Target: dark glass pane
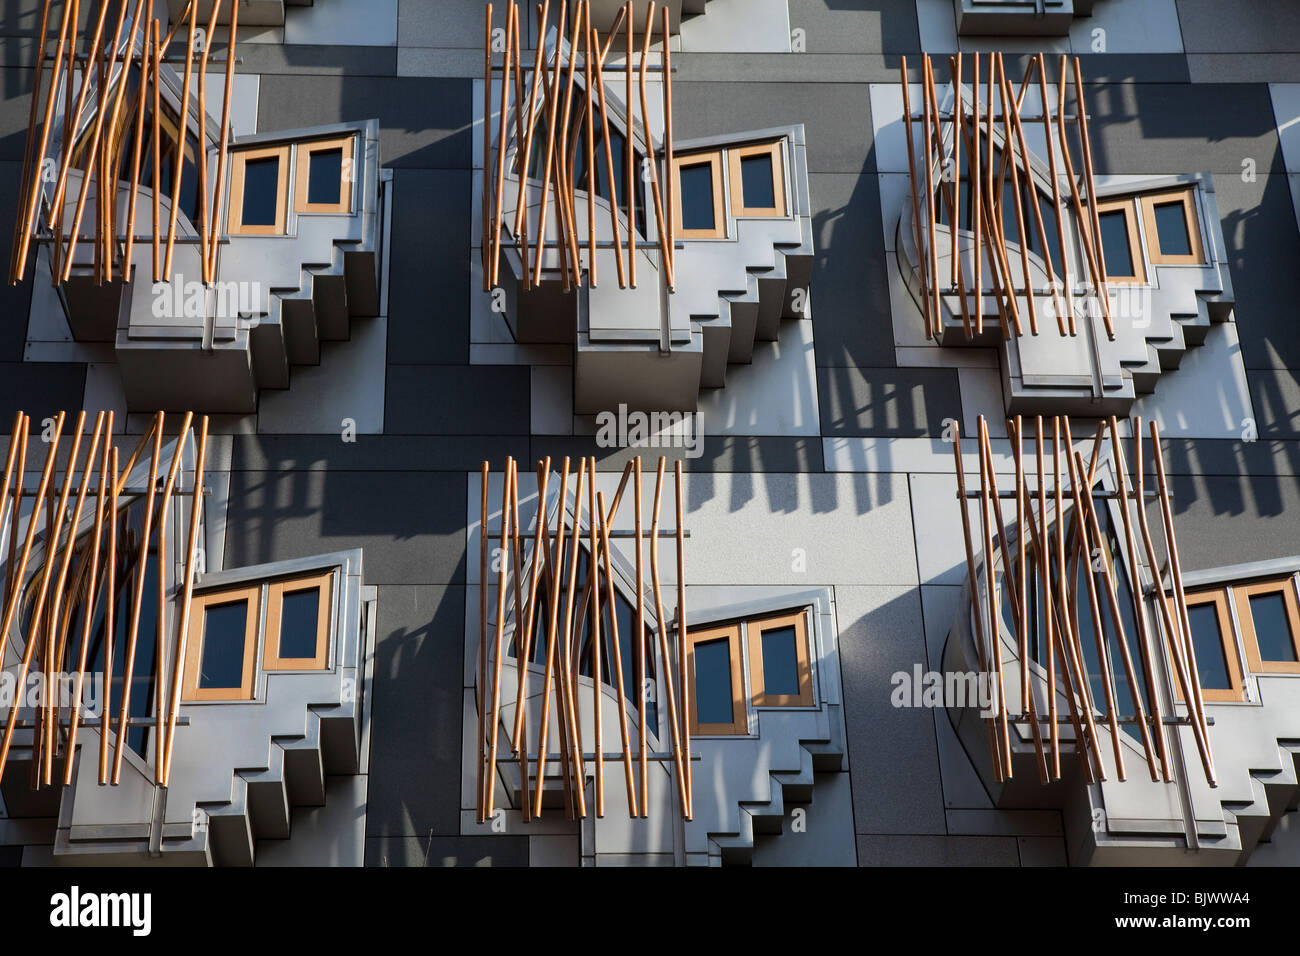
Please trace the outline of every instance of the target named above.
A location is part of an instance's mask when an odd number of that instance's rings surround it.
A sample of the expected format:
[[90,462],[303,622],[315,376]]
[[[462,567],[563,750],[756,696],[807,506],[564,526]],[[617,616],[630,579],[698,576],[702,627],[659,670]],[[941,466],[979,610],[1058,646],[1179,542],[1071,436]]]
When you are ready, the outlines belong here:
[[309,165],[308,204],[339,204],[341,197],[343,149],[338,148],[310,151]]
[[1123,277],[1131,277],[1135,275],[1127,224],[1127,213],[1120,211],[1100,213],[1099,219],[1101,230],[1105,267],[1108,275]]
[[284,593],[282,599],[279,644],[279,657],[284,658],[314,658],[317,653],[319,599],[321,594],[318,587]]
[[268,157],[246,161],[242,207],[242,224],[246,226],[275,226],[278,208],[279,157]]
[[730,639],[725,637],[694,644],[694,662],[697,720],[701,724],[731,724],[733,719],[733,704],[730,655]]
[[761,639],[764,693],[770,695],[798,695],[800,691],[796,628],[791,625],[762,631]]
[[1188,606],[1188,611],[1201,687],[1205,689],[1231,689],[1216,605],[1211,603]]
[[1176,256],[1191,256],[1192,250],[1183,202],[1179,200],[1174,202],[1154,204],[1154,213],[1161,255]]
[[198,687],[202,689],[221,689],[238,688],[242,683],[248,603],[246,599],[222,604],[210,605],[205,609],[202,651]]
[[1283,595],[1277,592],[1252,595],[1249,604],[1261,660],[1273,662],[1295,662],[1297,658]]
[[683,221],[682,225],[685,230],[712,230],[716,228],[713,183],[712,164],[707,162],[680,166],[679,179]]
[[741,171],[743,202],[746,209],[770,209],[776,206],[772,156],[768,153],[764,153],[741,158]]

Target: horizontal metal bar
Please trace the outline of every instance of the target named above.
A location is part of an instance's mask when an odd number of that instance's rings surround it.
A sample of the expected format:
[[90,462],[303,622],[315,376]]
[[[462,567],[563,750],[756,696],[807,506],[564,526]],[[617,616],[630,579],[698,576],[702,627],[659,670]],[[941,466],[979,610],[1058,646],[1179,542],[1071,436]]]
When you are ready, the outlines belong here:
[[[1121,498],[1119,493],[1110,491],[1093,490],[1090,496],[1094,499],[1112,500]],[[990,493],[990,497],[1013,500],[1017,499],[1017,492],[1013,490],[1001,491],[996,496]],[[967,490],[964,495],[968,499],[980,499],[984,494],[978,490]],[[1146,491],[1143,496],[1149,500],[1160,500],[1159,492]],[[1037,488],[1026,487],[1026,495],[1037,495]],[[1046,489],[1046,494],[1050,496],[1055,494],[1055,488]],[[1062,486],[1063,494],[1073,494],[1072,490]],[[1136,498],[1136,492],[1129,491],[1128,498]]]
[[[674,760],[674,755],[669,752],[651,752],[645,755],[647,760],[665,762]],[[622,750],[613,752],[605,752],[603,756],[606,762],[622,762],[623,756]],[[519,763],[521,758],[516,755],[509,756],[503,755],[498,757],[498,763]],[[547,763],[554,763],[562,759],[562,755],[558,753],[547,754]],[[593,762],[596,758],[596,752],[583,752],[580,759]],[[529,754],[526,759],[530,762],[537,762],[538,754]],[[703,760],[698,754],[692,753],[689,758],[693,761]],[[640,756],[634,749],[631,753],[633,761],[639,760]],[[555,768],[557,777],[563,772],[561,768]]]
[[[1163,717],[1160,722],[1166,726],[1193,726],[1196,720],[1192,717],[1180,718]],[[1035,719],[1027,715],[1008,715],[1007,720],[1012,723],[1028,723]],[[1116,723],[1126,725],[1135,725],[1141,723],[1136,717],[1117,717]],[[1072,717],[1057,717],[1056,723],[1063,726],[1073,724]],[[1036,721],[1041,724],[1048,724],[1052,722],[1050,716],[1039,716]],[[1215,721],[1213,717],[1207,716],[1206,721],[1207,725],[1214,726]],[[1105,715],[1097,714],[1103,719],[1107,719]]]
[[[158,724],[158,719],[149,717],[135,717],[128,718],[127,725],[131,727],[144,726],[153,727]],[[102,725],[102,716],[89,716],[81,715],[79,726],[84,727],[94,727]],[[16,729],[33,729],[37,723],[32,720],[20,719],[15,722]],[[190,722],[190,717],[182,716],[177,719],[177,726],[188,726]],[[72,721],[66,717],[58,721],[60,727],[70,727]],[[116,725],[118,719],[114,718],[112,722]],[[7,707],[3,713],[9,712]],[[21,709],[36,709],[25,707]],[[166,722],[166,715],[162,719]]]
[[[149,490],[147,486],[136,486],[122,488],[117,494],[121,495],[146,495]],[[188,490],[173,489],[172,495],[176,497],[193,497],[193,489]],[[36,498],[36,491],[24,488],[20,494],[20,498]],[[98,488],[87,488],[87,498],[95,497],[98,492]],[[205,497],[212,494],[211,488],[205,486],[202,491]]]

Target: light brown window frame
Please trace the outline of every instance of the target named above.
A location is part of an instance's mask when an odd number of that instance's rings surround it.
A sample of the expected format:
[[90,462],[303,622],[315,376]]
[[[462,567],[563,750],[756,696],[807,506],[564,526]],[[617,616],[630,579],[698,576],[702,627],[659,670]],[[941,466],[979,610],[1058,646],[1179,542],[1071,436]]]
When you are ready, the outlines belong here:
[[[261,612],[261,584],[256,584],[194,594],[191,605],[182,702],[223,701],[251,701],[254,695],[257,657],[257,642]],[[242,600],[247,601],[243,666],[240,686],[236,688],[202,688],[198,686],[205,635],[204,626],[208,607],[236,603]]]
[[[345,136],[301,142],[296,145],[294,211],[299,214],[335,214],[350,215],[353,211],[352,204],[355,181],[355,134]],[[339,202],[311,204],[308,200],[310,189],[310,159],[312,153],[332,150],[340,147],[342,151],[342,174],[350,168],[354,173],[350,180],[345,174],[340,181]]]
[[[1202,699],[1211,702],[1241,702],[1246,700],[1246,691],[1240,658],[1236,642],[1236,634],[1229,609],[1227,592],[1223,587],[1185,594],[1188,608],[1210,603],[1215,605],[1230,687],[1226,689],[1201,688]],[[1179,615],[1174,596],[1166,593],[1165,598],[1174,619]],[[1180,703],[1184,702],[1182,691],[1176,679],[1172,690]],[[1189,643],[1194,654],[1195,643],[1188,634]]]
[[[720,626],[711,626],[701,630],[687,630],[688,715],[692,736],[702,736],[747,735],[749,731],[742,658],[742,648],[739,622]],[[694,660],[696,644],[710,642],[722,638],[729,640],[733,720],[729,723],[713,723],[703,724],[698,721],[698,714]]]
[[712,172],[714,228],[705,230],[680,228],[677,232],[680,237],[686,239],[727,239],[727,217],[725,211],[722,169],[722,150],[714,150],[706,152],[681,154],[673,156],[673,171],[674,181],[673,198],[675,223],[684,223],[680,171],[683,166],[710,165]]
[[[1205,261],[1193,187],[1188,186],[1151,193],[1141,194],[1137,197],[1148,242],[1148,259],[1152,265],[1204,265]],[[1190,244],[1192,251],[1190,255],[1167,255],[1161,251],[1158,231],[1155,218],[1155,206],[1170,204],[1181,200]]]
[[[329,641],[334,572],[328,571],[310,575],[283,579],[271,582],[268,587],[266,637],[263,649],[263,669],[267,671],[317,671],[327,669],[329,654]],[[287,658],[279,656],[280,633],[283,599],[285,594],[313,589],[319,588],[317,619],[316,656],[309,658]]]
[[[810,707],[814,704],[806,610],[792,613],[785,613],[769,617],[746,620],[745,625],[748,640],[751,701],[754,707]],[[762,647],[762,634],[767,631],[787,627],[794,626],[795,635],[799,693],[792,695],[766,694]]]
[[[764,143],[727,148],[730,184],[730,202],[732,215],[737,218],[785,218],[788,214],[788,205],[785,186],[785,166],[782,139]],[[772,207],[748,207],[744,205],[743,184],[741,162],[745,157],[768,154],[772,157],[773,193],[776,205]]]
[[[1245,652],[1248,669],[1253,673],[1276,674],[1300,674],[1300,604],[1297,600],[1294,576],[1289,575],[1283,580],[1276,579],[1231,587],[1242,634],[1242,642]],[[1292,642],[1298,661],[1266,661],[1262,659],[1250,605],[1250,598],[1255,595],[1282,592],[1291,632]]]
[[[1137,223],[1137,213],[1135,197],[1131,196],[1098,200],[1096,211],[1099,223],[1101,215],[1113,212],[1122,212],[1126,218],[1126,230],[1129,242],[1131,260],[1136,274],[1132,276],[1124,276],[1111,273],[1108,265],[1105,270],[1108,283],[1130,285],[1148,285],[1146,262]],[[1098,236],[1099,247],[1098,252],[1104,257],[1104,249]]]
[[[290,149],[288,143],[274,146],[238,150],[231,153],[231,176],[230,199],[227,211],[227,233],[233,235],[258,236],[281,236],[286,234]],[[273,225],[243,225],[242,218],[246,163],[250,160],[273,158],[279,158],[276,220]]]

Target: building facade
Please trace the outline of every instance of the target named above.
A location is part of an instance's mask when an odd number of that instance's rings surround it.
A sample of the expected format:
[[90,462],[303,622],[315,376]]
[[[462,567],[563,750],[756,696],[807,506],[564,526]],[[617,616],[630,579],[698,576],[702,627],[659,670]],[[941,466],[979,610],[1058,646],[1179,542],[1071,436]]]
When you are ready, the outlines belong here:
[[1300,339],[1286,331],[1300,296],[1300,15],[1284,0],[1166,0],[365,0],[25,0],[4,16],[3,207],[13,224],[0,353],[5,484],[0,489],[0,864],[30,866],[443,866],[1300,865]]

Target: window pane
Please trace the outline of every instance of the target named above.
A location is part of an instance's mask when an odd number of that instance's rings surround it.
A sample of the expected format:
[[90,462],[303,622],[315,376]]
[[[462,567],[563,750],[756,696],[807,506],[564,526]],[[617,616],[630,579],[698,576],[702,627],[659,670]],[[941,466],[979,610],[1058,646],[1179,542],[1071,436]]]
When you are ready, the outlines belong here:
[[761,638],[764,693],[770,695],[796,695],[800,694],[796,628],[791,625],[762,631]]
[[275,156],[245,161],[242,209],[242,224],[246,226],[272,226],[276,225],[279,200],[279,157]]
[[282,599],[279,644],[279,658],[314,658],[317,653],[318,631],[318,617],[320,593],[319,587],[283,593]]
[[1188,611],[1201,687],[1205,689],[1231,689],[1222,638],[1215,604],[1207,603],[1190,606]]
[[683,228],[687,230],[711,230],[716,229],[713,185],[712,164],[707,162],[680,166],[680,190],[682,210]]
[[1112,276],[1131,277],[1136,275],[1130,248],[1126,212],[1116,210],[1099,214],[1100,224],[1106,273]]
[[742,191],[744,207],[751,209],[770,209],[776,207],[772,157],[770,153],[765,153],[741,158]]
[[1160,250],[1163,255],[1192,255],[1192,250],[1183,201],[1179,200],[1173,202],[1154,204],[1154,213]]
[[730,639],[725,637],[694,644],[694,659],[697,721],[702,724],[730,724],[733,720],[733,691],[731,683]]
[[1251,595],[1249,604],[1261,660],[1272,662],[1295,662],[1297,658],[1283,594],[1278,592]]
[[198,687],[202,689],[215,688],[224,689],[240,687],[242,683],[248,604],[246,599],[222,604],[210,605],[205,609],[203,643]]
[[337,205],[341,200],[343,149],[339,148],[311,151],[309,159],[309,176],[307,200],[309,204],[320,204]]

